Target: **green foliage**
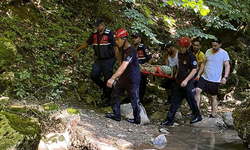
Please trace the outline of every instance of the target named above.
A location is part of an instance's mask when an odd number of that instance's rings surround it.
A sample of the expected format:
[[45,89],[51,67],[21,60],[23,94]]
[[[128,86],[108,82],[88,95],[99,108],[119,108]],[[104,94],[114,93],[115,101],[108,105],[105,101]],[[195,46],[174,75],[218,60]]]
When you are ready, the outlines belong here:
[[168,1],[163,3],[164,8],[167,5],[171,5],[169,6],[176,5],[180,7],[183,7],[187,9],[191,9],[195,11],[195,13],[199,13],[198,12],[203,16],[206,16],[210,11],[209,7],[207,7],[207,6],[203,4],[203,0],[168,0]]
[[125,11],[125,15],[126,14],[128,18],[130,18],[134,19],[134,21],[131,27],[131,28],[135,30],[134,31],[138,30],[145,34],[147,36],[152,40],[152,43],[162,43],[156,39],[156,36],[148,26],[156,24],[155,23],[154,21],[148,12],[149,17],[146,17],[142,14],[137,11],[138,10],[132,9],[126,9]]
[[[249,10],[250,1],[245,0],[243,1],[238,0],[230,1],[222,1],[212,0],[208,0],[204,2],[210,7],[213,8],[213,14],[212,12],[209,16],[209,18],[204,18],[211,20],[211,18],[217,18],[213,20],[215,20],[219,22],[219,24],[221,24],[221,20],[223,21],[223,27],[227,27],[230,23],[232,21],[237,21],[238,25],[239,24],[243,22],[249,24],[250,16],[250,8]],[[233,29],[231,24],[229,29]],[[223,18],[223,19],[219,19],[219,18]]]
[[[4,36],[14,41],[19,53],[16,60],[15,65],[11,69],[15,74],[15,80],[14,85],[10,92],[20,98],[51,99],[61,99],[62,91],[67,88],[68,84],[76,81],[76,77],[72,77],[70,73],[72,68],[69,65],[73,62],[70,58],[73,52],[88,36],[90,32],[86,32],[81,28],[86,25],[89,21],[82,18],[72,18],[72,16],[75,11],[70,5],[65,5],[54,3],[40,3],[40,7],[35,6],[28,8],[27,4],[22,5],[16,1],[15,5],[20,5],[20,9],[13,8],[11,4],[2,6],[2,13],[0,19],[2,25],[0,29]],[[87,52],[85,57],[87,62],[91,61],[92,57],[89,57]],[[83,68],[90,70],[91,65],[87,65],[80,68]],[[27,9],[30,13],[29,15],[22,9]],[[77,76],[85,76],[86,72],[82,74]],[[10,12],[9,16],[6,12]],[[81,11],[79,14],[81,17]]]
[[175,35],[173,36],[176,37],[180,37],[184,36],[193,37],[199,37],[207,39],[216,39],[216,37],[214,35],[206,34],[199,29],[200,28],[194,27],[188,27],[190,28],[179,29]]

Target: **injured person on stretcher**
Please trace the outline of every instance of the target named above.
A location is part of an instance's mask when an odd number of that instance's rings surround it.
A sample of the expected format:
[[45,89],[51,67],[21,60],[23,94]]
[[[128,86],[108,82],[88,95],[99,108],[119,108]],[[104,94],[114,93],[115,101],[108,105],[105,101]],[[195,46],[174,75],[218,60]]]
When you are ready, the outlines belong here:
[[153,75],[157,73],[160,75],[169,75],[171,77],[175,76],[177,72],[178,68],[177,66],[173,66],[161,65],[151,65],[147,63],[140,65],[140,70],[143,71],[149,72]]

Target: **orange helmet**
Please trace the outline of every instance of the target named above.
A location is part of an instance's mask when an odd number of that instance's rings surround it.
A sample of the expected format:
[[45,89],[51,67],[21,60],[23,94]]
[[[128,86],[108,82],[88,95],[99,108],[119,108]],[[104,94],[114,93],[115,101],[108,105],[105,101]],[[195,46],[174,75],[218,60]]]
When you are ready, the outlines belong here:
[[122,29],[118,29],[114,35],[115,38],[125,37],[129,36],[129,35],[126,29],[124,28],[120,28]]
[[178,44],[180,45],[178,46],[189,47],[191,43],[189,38],[182,38],[179,42]]

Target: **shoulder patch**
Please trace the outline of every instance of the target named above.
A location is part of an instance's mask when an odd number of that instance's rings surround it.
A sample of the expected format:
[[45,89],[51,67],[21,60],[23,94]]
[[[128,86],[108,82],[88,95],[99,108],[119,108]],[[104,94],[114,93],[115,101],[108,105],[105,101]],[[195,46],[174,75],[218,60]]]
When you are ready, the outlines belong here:
[[138,45],[140,46],[137,47],[143,47],[143,44],[142,43]]
[[111,30],[106,28],[104,32],[105,34],[109,34]]
[[193,61],[193,65],[197,65],[197,61]]

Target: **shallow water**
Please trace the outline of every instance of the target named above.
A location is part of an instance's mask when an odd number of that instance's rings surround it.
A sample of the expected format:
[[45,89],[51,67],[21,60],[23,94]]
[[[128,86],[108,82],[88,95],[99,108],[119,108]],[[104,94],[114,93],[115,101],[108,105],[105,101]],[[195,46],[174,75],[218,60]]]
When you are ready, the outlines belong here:
[[204,128],[200,128],[188,126],[179,126],[175,127],[171,127],[165,128],[169,133],[170,134],[166,135],[167,143],[165,146],[158,146],[143,144],[134,144],[134,150],[155,150],[159,149],[166,150],[243,150],[245,149],[243,145],[242,141],[238,136],[236,131],[232,129],[226,129]]

